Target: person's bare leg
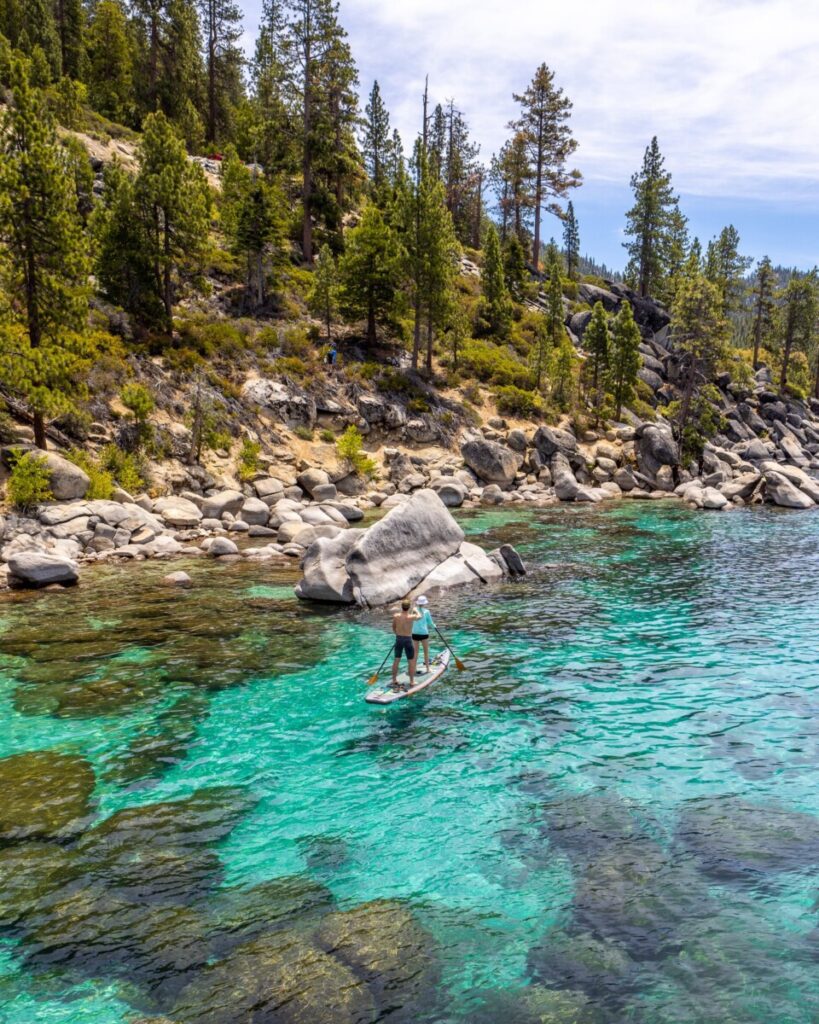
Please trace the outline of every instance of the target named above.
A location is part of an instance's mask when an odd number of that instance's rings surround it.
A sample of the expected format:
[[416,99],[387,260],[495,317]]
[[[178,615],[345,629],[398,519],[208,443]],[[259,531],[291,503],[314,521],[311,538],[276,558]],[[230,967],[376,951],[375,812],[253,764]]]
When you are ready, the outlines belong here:
[[393,662],[392,671],[392,687],[397,689],[398,682],[397,684],[398,671],[400,664],[400,658],[395,658]]
[[416,662],[416,657],[412,657],[414,658],[409,662],[409,688],[411,689],[415,684]]
[[414,655],[416,665],[418,660],[420,645],[420,641],[414,638],[413,637]]
[[[425,639],[423,642],[424,656],[425,666],[428,672],[431,666],[430,661],[429,640]],[[416,660],[417,658],[417,652],[416,650]]]

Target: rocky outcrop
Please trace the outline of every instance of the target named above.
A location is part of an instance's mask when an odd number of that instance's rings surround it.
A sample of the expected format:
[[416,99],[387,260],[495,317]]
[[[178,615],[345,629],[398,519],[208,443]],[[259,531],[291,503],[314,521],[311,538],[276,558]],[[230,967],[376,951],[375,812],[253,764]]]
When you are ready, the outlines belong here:
[[670,427],[666,425],[643,424],[636,432],[638,442],[637,455],[640,472],[653,481],[662,467],[673,467],[678,465],[680,460],[679,448],[674,438]]
[[522,461],[521,454],[505,446],[489,440],[473,439],[466,442],[460,450],[465,463],[481,481],[497,484],[502,487],[509,487],[514,480]]
[[352,531],[331,540],[319,540],[308,550],[304,560],[304,577],[295,590],[301,599],[353,603],[370,607],[384,605],[417,591],[480,582],[489,583],[502,575],[499,565],[487,556],[480,547],[465,541],[463,531],[435,492],[428,489],[416,492],[366,531]]

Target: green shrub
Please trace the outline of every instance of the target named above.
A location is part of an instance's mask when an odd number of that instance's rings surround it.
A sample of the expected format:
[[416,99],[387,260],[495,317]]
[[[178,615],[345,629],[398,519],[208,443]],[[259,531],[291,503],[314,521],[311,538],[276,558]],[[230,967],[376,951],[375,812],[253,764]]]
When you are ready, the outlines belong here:
[[72,449],[66,453],[66,458],[85,472],[90,480],[90,486],[85,498],[92,500],[111,500],[114,488],[114,483],[111,473],[102,467],[98,461],[89,453],[81,449]]
[[24,452],[16,448],[12,453],[12,468],[8,484],[7,497],[12,506],[20,512],[29,512],[43,502],[53,499],[51,488],[51,475],[45,457],[34,452]]
[[579,292],[577,281],[566,279],[562,281],[563,296],[572,301],[577,300]]
[[513,385],[506,385],[496,389],[497,403],[497,408],[499,412],[527,418],[543,413],[543,401],[537,393],[519,388]]
[[530,368],[515,357],[508,348],[483,340],[471,340],[464,346],[461,358],[462,366],[470,372],[480,381],[501,386],[512,385],[525,389],[531,386],[532,376]]
[[312,375],[314,371],[301,358],[294,356],[280,357],[273,362],[274,369],[277,374],[302,380]]
[[431,408],[426,398],[416,397],[409,400],[407,407],[408,411],[417,414],[422,414],[430,412]]
[[315,351],[304,328],[297,326],[291,326],[284,331],[281,340],[281,352],[284,357],[296,357],[302,360],[309,360],[314,355]]
[[109,473],[121,488],[133,495],[143,490],[146,484],[144,462],[136,455],[124,451],[114,444],[109,444],[100,453],[100,466]]
[[295,436],[305,441],[313,441],[314,437],[314,431],[306,426],[297,426],[293,432]]
[[337,452],[340,458],[350,465],[354,473],[372,478],[377,474],[377,464],[364,453],[362,435],[356,426],[350,425],[336,443]]
[[232,323],[224,320],[211,321],[193,320],[183,320],[176,323],[178,335],[178,347],[190,349],[204,357],[220,356],[226,358],[234,357],[244,351],[248,346],[244,333]]
[[261,451],[261,445],[247,438],[243,439],[239,455],[239,467],[238,471],[239,479],[243,481],[250,481],[260,471],[261,465],[259,458]]
[[327,429],[322,429],[319,435],[321,441],[325,443],[334,443],[336,439],[335,433],[331,430]]

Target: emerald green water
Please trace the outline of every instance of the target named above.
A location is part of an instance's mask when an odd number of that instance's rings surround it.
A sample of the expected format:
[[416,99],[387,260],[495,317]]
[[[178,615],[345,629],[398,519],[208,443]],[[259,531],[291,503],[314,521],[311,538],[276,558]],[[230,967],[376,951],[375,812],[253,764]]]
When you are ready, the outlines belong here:
[[[291,598],[293,576],[262,565],[193,563],[194,590],[176,593],[159,585],[165,566],[108,568],[77,592],[15,598],[0,607],[0,759],[41,749],[86,759],[94,771],[89,813],[59,833],[7,837],[0,845],[0,1023],[120,1024],[156,1014],[176,1022],[486,1022],[502,1020],[566,1024],[811,1024],[819,1018],[819,778],[819,517],[762,510],[710,516],[652,502],[610,508],[482,513],[462,521],[485,544],[515,542],[532,570],[523,582],[445,596],[433,608],[468,671],[451,672],[424,697],[386,710],[364,704],[365,680],[388,650],[384,615],[304,607]],[[57,761],[52,785],[58,797],[71,789],[75,761]],[[0,810],[15,788],[0,765]]]

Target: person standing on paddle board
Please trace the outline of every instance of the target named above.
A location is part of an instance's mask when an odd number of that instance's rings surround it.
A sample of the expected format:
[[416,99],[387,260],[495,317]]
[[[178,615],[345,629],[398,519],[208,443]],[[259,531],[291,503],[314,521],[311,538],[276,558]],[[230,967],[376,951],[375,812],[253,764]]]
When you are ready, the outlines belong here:
[[409,689],[413,687],[415,682],[416,652],[412,636],[414,625],[421,617],[421,613],[416,610],[411,610],[412,606],[410,600],[404,599],[401,604],[401,611],[393,616],[393,631],[396,637],[392,673],[392,689],[398,689],[398,672],[402,656],[406,655],[409,673]]
[[429,673],[430,669],[429,637],[432,630],[436,628],[429,607],[429,599],[424,595],[417,597],[416,604],[420,617],[414,626],[412,632],[416,665],[421,645],[423,645],[424,657],[424,667],[417,670],[421,674]]

